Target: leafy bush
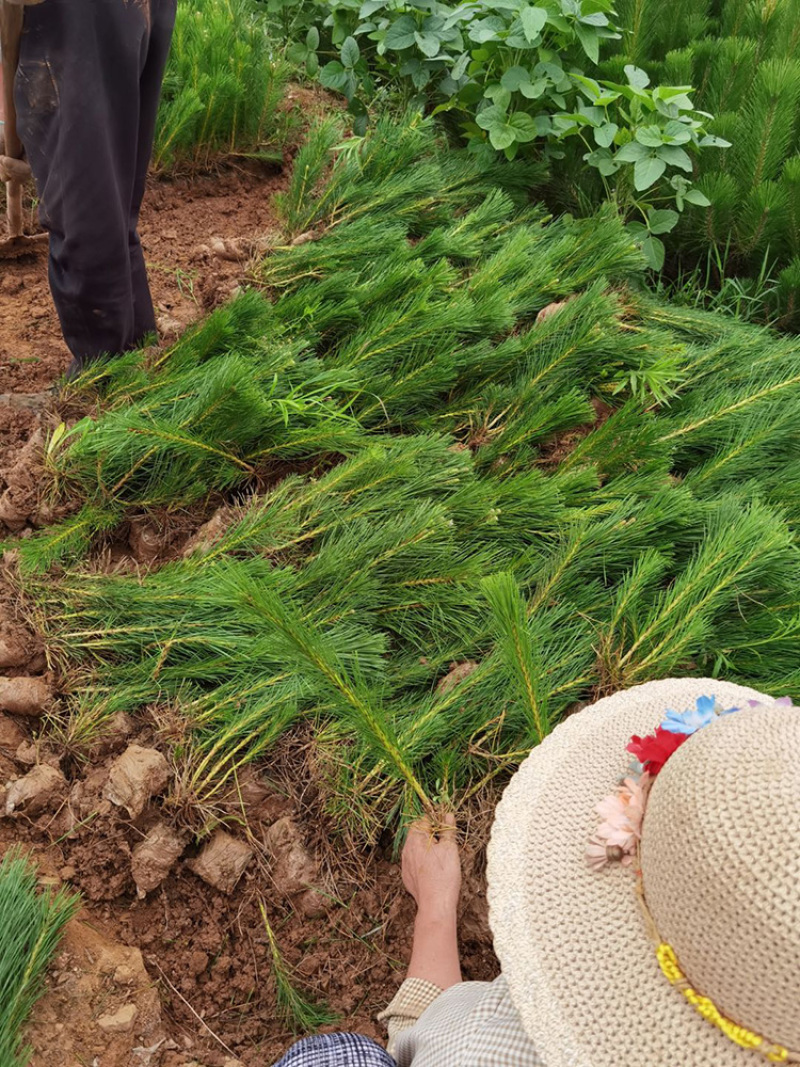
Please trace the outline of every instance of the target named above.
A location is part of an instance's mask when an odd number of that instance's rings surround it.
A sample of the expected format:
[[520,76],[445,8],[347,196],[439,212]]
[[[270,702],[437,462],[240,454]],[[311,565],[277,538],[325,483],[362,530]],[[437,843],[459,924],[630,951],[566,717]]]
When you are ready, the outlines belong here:
[[202,166],[219,153],[250,152],[283,143],[290,117],[280,107],[291,66],[279,56],[267,32],[267,20],[250,0],[179,0],[175,32],[161,100],[153,162],[156,170],[182,163]]
[[[474,151],[500,151],[512,160],[522,151],[556,162],[569,156],[595,170],[603,195],[614,200],[652,266],[660,269],[665,255],[660,236],[673,228],[687,203],[707,207],[708,198],[692,185],[693,162],[702,147],[728,145],[723,139],[706,134],[707,117],[694,109],[689,86],[651,85],[647,73],[630,63],[616,80],[598,80],[585,72],[597,73],[601,43],[620,37],[613,22],[612,0],[542,0],[534,5],[521,0],[484,0],[453,5],[428,0],[367,0],[329,0],[325,25],[339,54],[320,68],[321,84],[344,93],[363,128],[367,103],[381,84],[392,86],[417,105],[429,106],[456,126]],[[320,34],[312,28],[297,57],[312,61]]]

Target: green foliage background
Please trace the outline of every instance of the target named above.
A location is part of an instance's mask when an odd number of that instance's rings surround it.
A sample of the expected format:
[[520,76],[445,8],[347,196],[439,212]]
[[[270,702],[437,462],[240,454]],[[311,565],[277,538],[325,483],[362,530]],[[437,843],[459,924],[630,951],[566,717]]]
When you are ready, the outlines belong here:
[[[695,85],[697,106],[715,115],[710,129],[734,144],[728,152],[702,154],[697,163],[699,187],[713,203],[709,210],[690,209],[669,244],[687,266],[704,260],[712,265],[709,273],[695,275],[695,283],[706,277],[712,285],[723,285],[726,278],[743,278],[744,293],[758,296],[754,315],[765,315],[782,326],[796,329],[800,321],[800,18],[799,0],[680,0],[666,5],[655,0],[618,0],[617,9],[624,35],[618,43],[619,57],[603,66],[609,76],[629,61],[644,66],[656,79]],[[584,178],[574,175],[578,188]]]

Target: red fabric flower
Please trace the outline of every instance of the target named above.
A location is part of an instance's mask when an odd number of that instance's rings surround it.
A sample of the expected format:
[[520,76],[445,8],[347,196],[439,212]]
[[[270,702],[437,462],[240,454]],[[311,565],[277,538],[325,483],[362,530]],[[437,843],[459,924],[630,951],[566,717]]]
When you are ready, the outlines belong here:
[[683,733],[672,733],[658,726],[653,734],[643,738],[635,735],[631,738],[626,750],[635,756],[651,776],[656,776],[673,753],[687,740],[690,735]]

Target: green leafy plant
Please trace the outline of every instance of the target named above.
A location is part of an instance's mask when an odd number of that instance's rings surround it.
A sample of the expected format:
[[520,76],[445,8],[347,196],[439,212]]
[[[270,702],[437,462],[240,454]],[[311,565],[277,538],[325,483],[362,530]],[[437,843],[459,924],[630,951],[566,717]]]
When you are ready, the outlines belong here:
[[43,991],[46,971],[57,949],[67,922],[75,915],[79,905],[79,897],[64,890],[37,892],[37,868],[17,850],[10,850],[0,864],[0,1063],[5,1067],[26,1067],[32,1050],[24,1044],[24,1028],[32,1010]]
[[624,81],[596,79],[602,42],[619,38],[611,0],[547,0],[535,5],[522,0],[484,0],[452,6],[433,0],[366,0],[358,6],[347,0],[328,0],[331,12],[324,24],[339,55],[319,69],[321,84],[345,94],[357,121],[356,132],[364,132],[367,104],[381,84],[391,85],[417,106],[429,107],[456,126],[473,151],[500,151],[509,159],[533,153],[561,169],[559,162],[567,153],[596,171],[603,194],[615,202],[652,267],[659,270],[665,257],[661,235],[673,229],[686,205],[709,206],[710,200],[692,184],[695,161],[701,149],[728,146],[728,142],[705,131],[709,116],[694,110],[691,86],[650,85],[648,73],[631,63],[624,68]]
[[[681,221],[668,241],[672,254],[668,273],[690,275],[697,266],[706,278],[710,301],[717,290],[748,304],[750,315],[795,330],[800,324],[800,67],[800,0],[758,3],[747,0],[676,0],[668,5],[658,0],[617,0],[620,39],[611,42],[599,76],[618,80],[626,63],[646,67],[655,80],[697,85],[696,106],[715,115],[706,121],[709,133],[732,141],[736,148],[728,152],[704,152],[693,159],[695,185]],[[555,194],[560,207],[575,210],[588,190],[585,176],[574,166]]]

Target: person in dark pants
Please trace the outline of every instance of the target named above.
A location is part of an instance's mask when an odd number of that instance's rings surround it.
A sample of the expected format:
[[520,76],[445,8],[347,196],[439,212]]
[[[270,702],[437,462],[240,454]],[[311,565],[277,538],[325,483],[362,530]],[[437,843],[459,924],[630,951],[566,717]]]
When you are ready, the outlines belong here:
[[15,86],[18,131],[39,192],[41,222],[50,234],[49,281],[65,339],[74,359],[66,376],[73,377],[98,355],[122,353],[135,347],[157,328],[137,226],[154,139],[158,105],[176,14],[177,0],[47,0],[26,7]]

